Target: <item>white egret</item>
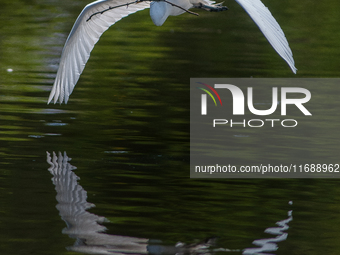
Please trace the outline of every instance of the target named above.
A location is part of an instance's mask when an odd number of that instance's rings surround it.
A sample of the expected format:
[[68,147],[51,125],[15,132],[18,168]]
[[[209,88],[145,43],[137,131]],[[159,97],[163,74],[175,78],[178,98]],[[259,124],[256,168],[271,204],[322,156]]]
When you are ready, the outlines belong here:
[[[86,6],[78,17],[67,39],[63,49],[55,81],[47,103],[50,103],[54,98],[54,104],[59,100],[60,104],[64,101],[67,102],[82,72],[94,46],[104,32],[112,25],[124,17],[128,15],[150,7],[150,15],[152,20],[155,25],[160,26],[164,23],[168,16],[174,16],[182,14],[185,12],[198,15],[188,10],[191,8],[200,8],[209,11],[223,11],[229,9],[221,4],[214,4],[209,0],[157,0],[152,2],[145,0],[106,0],[98,0]],[[276,51],[288,64],[293,72],[296,73],[293,56],[287,40],[281,28],[266,6],[259,0],[236,0],[250,16],[260,29],[269,42]]]

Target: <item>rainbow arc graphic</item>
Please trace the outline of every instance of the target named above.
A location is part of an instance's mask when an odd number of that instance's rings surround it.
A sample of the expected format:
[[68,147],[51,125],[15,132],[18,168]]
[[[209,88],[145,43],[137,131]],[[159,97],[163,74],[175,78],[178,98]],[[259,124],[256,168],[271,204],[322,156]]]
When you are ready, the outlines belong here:
[[[197,88],[205,92],[211,97],[215,104],[216,107],[217,105],[217,103],[215,98],[213,94],[208,90],[209,88],[215,95],[219,101],[221,106],[222,106],[222,102],[220,97],[216,90],[214,88],[207,84],[200,82],[196,82],[205,86],[208,88],[207,90],[206,88],[198,87]],[[206,94],[202,94],[201,103],[201,113],[202,115],[206,115],[207,113],[207,105]]]

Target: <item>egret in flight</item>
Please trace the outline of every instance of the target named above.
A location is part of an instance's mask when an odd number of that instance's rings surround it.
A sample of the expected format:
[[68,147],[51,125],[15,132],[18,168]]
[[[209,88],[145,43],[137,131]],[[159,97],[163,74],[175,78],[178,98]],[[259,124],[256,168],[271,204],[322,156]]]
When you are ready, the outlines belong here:
[[[157,0],[153,1],[145,0],[99,0],[87,5],[79,15],[67,39],[62,52],[58,70],[48,101],[49,104],[52,100],[56,103],[59,99],[59,103],[67,102],[90,56],[90,53],[102,34],[111,26],[124,17],[143,9],[150,8],[150,15],[153,22],[156,26],[161,26],[169,16],[176,16],[187,12],[191,14],[199,15],[189,10],[191,8],[197,8],[215,12],[227,10],[228,8],[209,0]],[[266,6],[259,0],[236,0],[250,16],[276,51],[287,63],[295,74],[296,72],[293,56],[287,40],[281,28]]]

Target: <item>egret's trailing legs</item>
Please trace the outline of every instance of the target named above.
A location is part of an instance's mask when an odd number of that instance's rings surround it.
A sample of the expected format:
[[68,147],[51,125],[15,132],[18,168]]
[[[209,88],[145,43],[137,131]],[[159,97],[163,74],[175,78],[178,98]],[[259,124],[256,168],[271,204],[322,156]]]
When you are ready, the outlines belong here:
[[199,8],[207,11],[214,12],[218,12],[228,10],[228,7],[226,6],[222,6],[223,2],[221,3],[207,5],[200,2],[201,3],[195,4],[194,3],[194,8]]

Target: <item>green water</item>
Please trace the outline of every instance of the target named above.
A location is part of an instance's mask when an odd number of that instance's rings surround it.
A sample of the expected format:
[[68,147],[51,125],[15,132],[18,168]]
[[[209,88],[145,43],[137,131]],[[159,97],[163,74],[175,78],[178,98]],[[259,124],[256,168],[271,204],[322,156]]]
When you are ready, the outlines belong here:
[[[270,227],[275,227],[277,222],[288,218],[288,212],[292,210],[293,220],[288,223],[287,239],[277,244],[279,249],[271,254],[339,254],[340,198],[339,179],[289,180],[194,180],[189,178],[189,82],[191,77],[275,77],[300,78],[339,77],[340,63],[338,1],[264,1],[284,30],[293,52],[298,72],[295,76],[286,64],[274,51],[241,7],[234,1],[225,2],[230,11],[222,13],[199,12],[199,17],[187,14],[169,18],[162,27],[154,27],[147,10],[123,19],[107,31],[96,46],[86,67],[67,105],[46,105],[47,98],[53,83],[62,47],[75,19],[87,1],[11,1],[1,1],[0,21],[0,254],[79,254],[65,248],[74,246],[75,238],[61,232],[67,227],[57,208],[56,190],[46,157],[46,152],[66,152],[71,164],[77,168],[74,172],[79,178],[78,183],[87,193],[87,202],[97,205],[87,211],[106,218],[106,234],[158,240],[170,246],[178,242],[195,243],[211,237],[218,237],[215,247],[234,249],[233,254],[242,254],[243,249],[255,247],[253,240],[276,237],[263,231]],[[331,157],[336,158],[339,118],[335,113],[331,127],[326,131],[311,124],[299,136],[297,141],[308,141],[317,149],[313,152],[328,158],[323,153],[334,148]],[[338,88],[334,87],[321,96],[336,113]],[[241,143],[238,148],[246,152],[244,158],[237,156],[246,162],[262,152],[249,147],[249,143]],[[298,144],[286,144],[282,151],[293,152],[291,157],[307,157],[302,149],[295,149]],[[279,134],[261,134],[263,144],[269,143],[273,135],[285,139]],[[281,155],[270,154],[277,160]]]

